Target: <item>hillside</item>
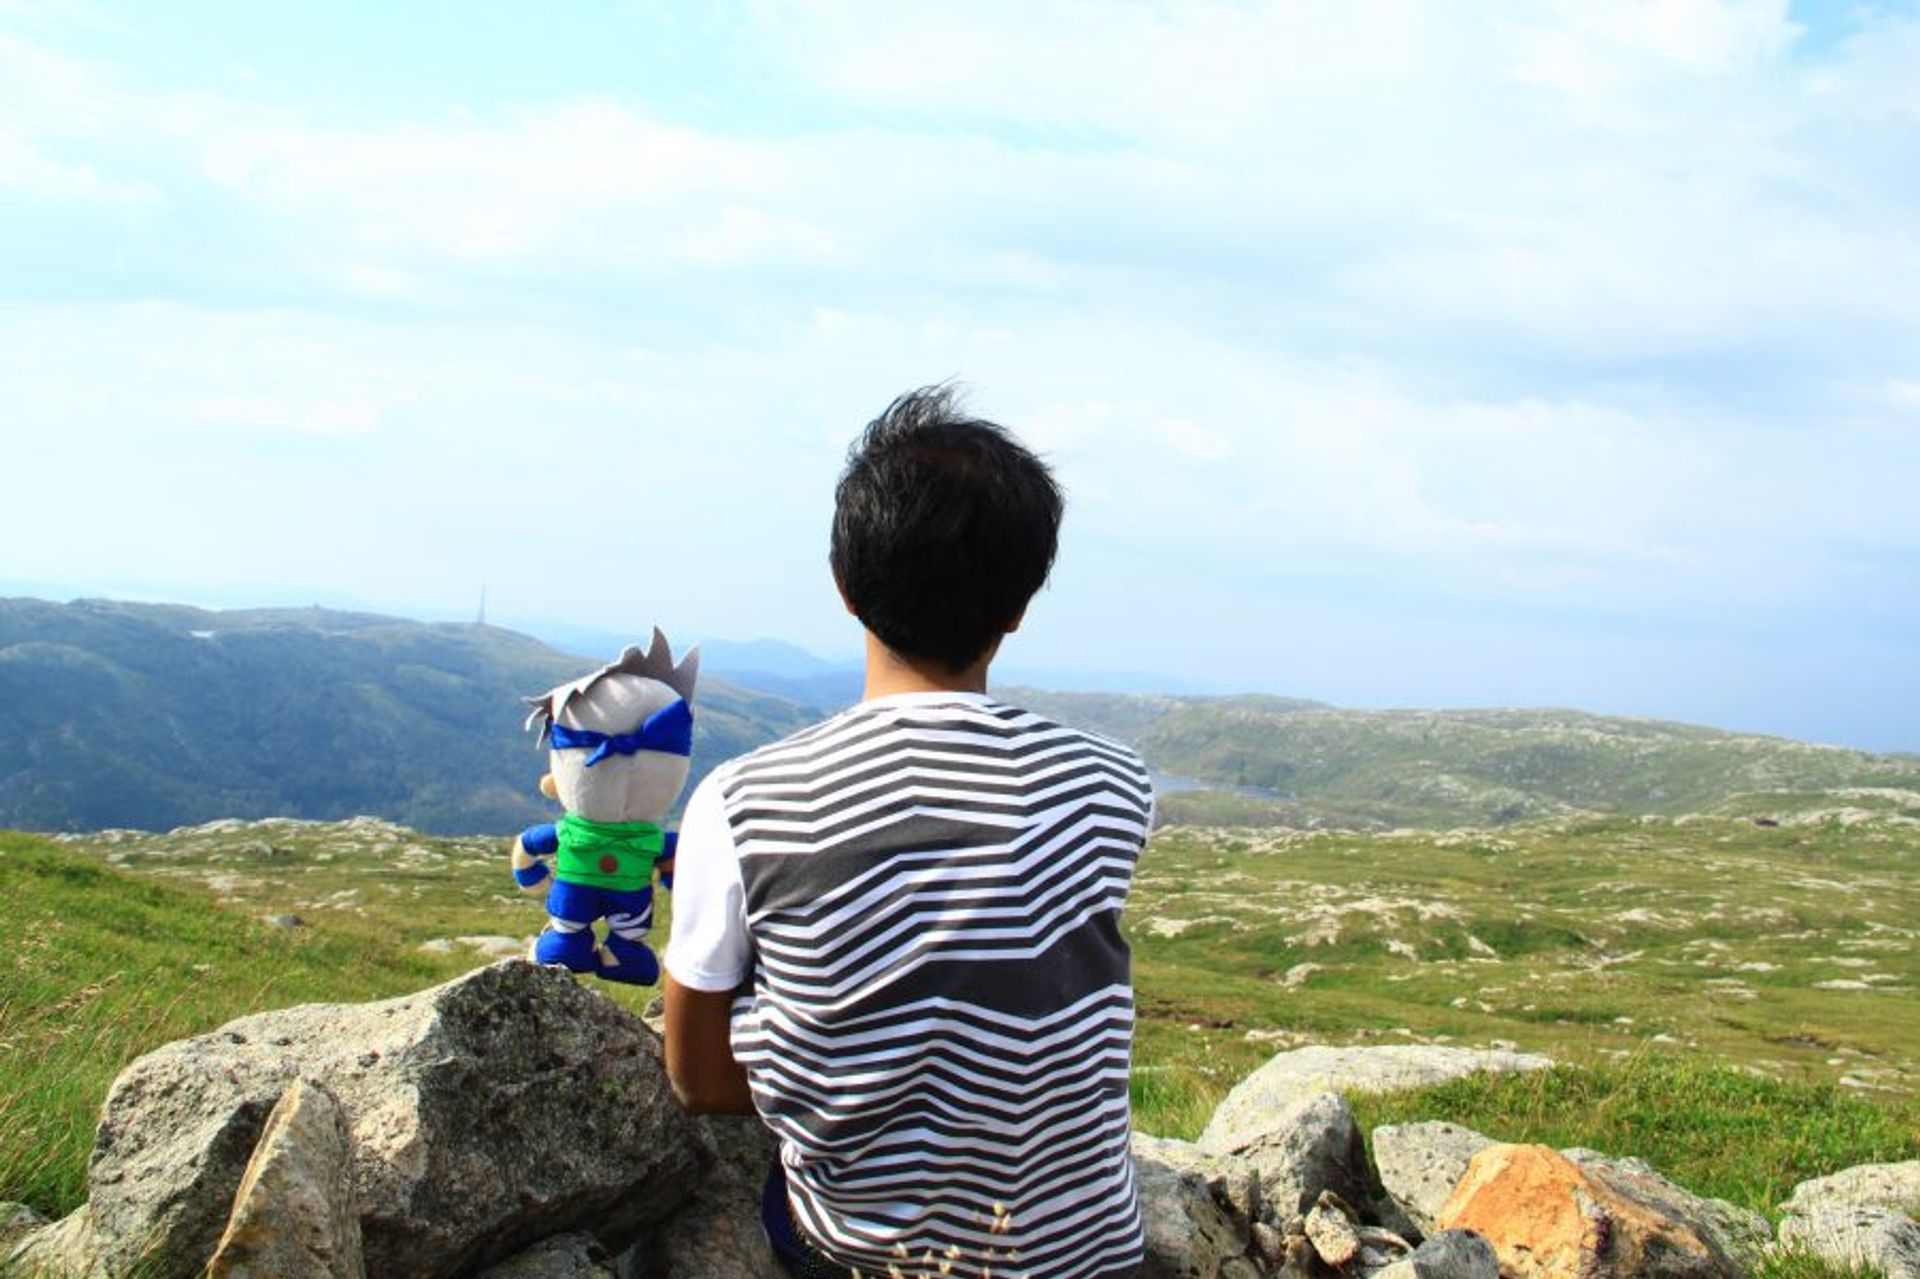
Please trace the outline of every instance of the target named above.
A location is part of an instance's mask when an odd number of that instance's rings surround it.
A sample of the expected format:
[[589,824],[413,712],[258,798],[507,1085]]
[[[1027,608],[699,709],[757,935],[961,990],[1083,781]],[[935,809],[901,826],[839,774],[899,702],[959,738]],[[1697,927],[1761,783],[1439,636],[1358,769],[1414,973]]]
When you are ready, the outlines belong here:
[[1648,719],[1609,717],[1568,710],[1354,710],[1277,697],[1168,697],[1055,693],[1015,688],[1007,697],[1135,745],[1163,776],[1162,817],[1174,823],[1373,829],[1493,824],[1579,814],[1673,815],[1711,811],[1740,795],[1756,816],[1765,811],[1769,793],[1868,788],[1920,789],[1920,760]]
[[[522,697],[584,672],[591,663],[510,631],[474,625],[431,625],[375,615],[314,609],[210,611],[181,606],[5,599],[0,611],[0,827],[75,831],[120,826],[159,829],[225,817],[289,816],[325,820],[369,813],[438,832],[505,831],[541,818],[548,810],[533,789],[544,759],[523,725]],[[813,716],[795,703],[712,680],[703,682],[696,700],[695,772],[801,726]]]
[[[522,727],[521,697],[584,671],[592,663],[512,631],[316,609],[209,611],[184,606],[0,599],[0,826],[47,830],[162,829],[220,818],[282,816],[327,820],[368,814],[443,833],[511,830],[547,812],[533,791],[542,757]],[[1161,777],[1163,821],[1187,825],[1439,829],[1586,814],[1673,814],[1716,811],[1739,795],[1749,817],[1844,788],[1920,790],[1920,761],[1678,724],[1556,710],[1358,711],[1276,696],[1211,697],[1049,692],[1009,687],[1007,698],[1136,744]],[[716,655],[741,667],[732,683],[709,672],[698,696],[694,772],[805,725],[846,695],[847,673],[798,662],[782,645],[716,645]]]

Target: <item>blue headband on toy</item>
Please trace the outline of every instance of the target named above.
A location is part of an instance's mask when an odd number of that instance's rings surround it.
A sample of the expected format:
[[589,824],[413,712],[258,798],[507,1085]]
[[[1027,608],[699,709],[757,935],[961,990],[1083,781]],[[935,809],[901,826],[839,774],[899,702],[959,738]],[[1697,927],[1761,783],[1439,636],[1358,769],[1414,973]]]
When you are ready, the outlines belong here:
[[611,754],[632,755],[643,750],[686,756],[691,754],[693,719],[690,708],[684,699],[677,700],[651,715],[634,732],[612,735],[591,730],[570,728],[556,722],[549,725],[550,744],[553,749],[596,748],[584,766],[591,768]]

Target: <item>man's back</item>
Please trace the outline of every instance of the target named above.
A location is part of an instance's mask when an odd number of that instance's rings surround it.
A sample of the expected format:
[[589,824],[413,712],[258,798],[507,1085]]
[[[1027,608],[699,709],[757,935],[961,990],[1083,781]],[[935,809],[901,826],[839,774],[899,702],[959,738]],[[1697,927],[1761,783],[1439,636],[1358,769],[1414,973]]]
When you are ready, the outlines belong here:
[[[1152,815],[1148,774],[1132,751],[978,694],[942,691],[883,696],[718,769],[688,805],[676,912],[694,927],[676,933],[668,967],[705,990],[752,973],[751,994],[735,1003],[732,1045],[762,1113],[781,1138],[794,1217],[805,1234],[841,1263],[871,1273],[1023,1274],[1085,1277],[1133,1275],[1141,1256],[1140,1224],[1127,1148],[1129,1059],[1133,1020],[1128,951],[1117,924]],[[745,957],[711,925],[723,896],[752,948]]]

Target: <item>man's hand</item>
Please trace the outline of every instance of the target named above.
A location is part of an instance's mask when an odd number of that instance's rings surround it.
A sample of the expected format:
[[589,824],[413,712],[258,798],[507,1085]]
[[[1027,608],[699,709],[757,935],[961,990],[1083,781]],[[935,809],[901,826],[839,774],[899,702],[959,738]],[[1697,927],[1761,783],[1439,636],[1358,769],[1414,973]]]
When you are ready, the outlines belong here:
[[706,992],[683,986],[669,974],[664,979],[664,1032],[666,1065],[671,1087],[683,1107],[691,1114],[743,1114],[755,1111],[745,1071],[733,1058],[730,1045],[730,1009],[738,991]]

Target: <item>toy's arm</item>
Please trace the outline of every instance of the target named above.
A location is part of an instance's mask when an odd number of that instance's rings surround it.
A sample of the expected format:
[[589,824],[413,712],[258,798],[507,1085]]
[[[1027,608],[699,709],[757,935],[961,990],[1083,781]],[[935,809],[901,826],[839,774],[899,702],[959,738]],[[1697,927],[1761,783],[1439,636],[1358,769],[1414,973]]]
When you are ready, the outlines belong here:
[[545,859],[554,855],[558,849],[557,827],[553,824],[541,824],[529,828],[516,838],[510,858],[515,882],[523,891],[536,892],[543,890],[551,874],[551,867]]
[[664,834],[663,849],[655,864],[659,875],[659,883],[662,888],[671,891],[673,884],[674,860],[677,853],[678,831],[669,831]]

